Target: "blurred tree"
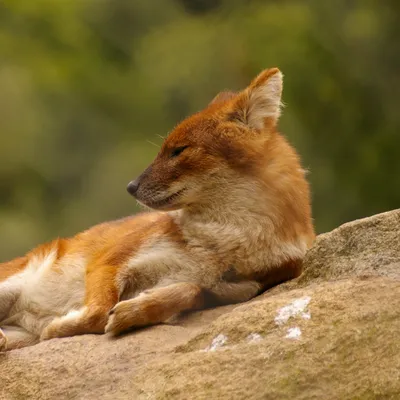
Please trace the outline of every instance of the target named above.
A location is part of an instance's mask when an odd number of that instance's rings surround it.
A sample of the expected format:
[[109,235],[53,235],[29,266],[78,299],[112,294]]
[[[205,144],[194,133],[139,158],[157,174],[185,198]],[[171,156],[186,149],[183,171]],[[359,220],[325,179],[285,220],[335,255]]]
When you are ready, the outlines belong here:
[[343,222],[398,207],[400,202],[399,134],[400,118],[398,107],[400,52],[400,4],[393,0],[379,3],[374,0],[322,2],[315,0],[264,1],[260,0],[205,1],[191,0],[119,0],[87,0],[83,2],[40,0],[3,0],[0,4],[0,116],[1,126],[0,149],[0,261],[21,254],[40,242],[62,235],[70,235],[95,223],[136,212],[138,208],[124,190],[127,182],[138,174],[154,157],[162,138],[185,116],[202,108],[219,90],[243,88],[263,67],[279,66],[285,74],[284,100],[287,105],[281,123],[281,129],[298,148],[312,184],[314,216],[318,232],[329,230]]

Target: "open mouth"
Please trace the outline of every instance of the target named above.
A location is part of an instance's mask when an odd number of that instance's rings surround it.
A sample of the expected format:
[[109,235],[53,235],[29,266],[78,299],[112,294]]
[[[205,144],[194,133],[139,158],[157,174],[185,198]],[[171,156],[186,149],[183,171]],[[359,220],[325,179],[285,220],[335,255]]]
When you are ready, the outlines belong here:
[[146,205],[152,208],[162,208],[167,206],[174,202],[185,190],[185,188],[184,188],[180,190],[171,195],[160,200],[153,200],[149,202],[146,202]]

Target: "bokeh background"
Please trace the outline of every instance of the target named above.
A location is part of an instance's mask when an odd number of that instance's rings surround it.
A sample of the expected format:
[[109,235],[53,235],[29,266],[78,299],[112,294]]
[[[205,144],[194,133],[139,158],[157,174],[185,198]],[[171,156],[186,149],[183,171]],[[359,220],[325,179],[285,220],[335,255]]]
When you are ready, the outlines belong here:
[[212,0],[1,0],[0,5],[0,261],[23,253],[39,243],[60,236],[69,235],[102,221],[138,212],[135,202],[125,191],[126,184],[152,160],[162,139],[182,118],[202,108],[222,89],[241,89],[265,67],[279,66],[285,74],[284,101],[287,105],[279,126],[300,153],[312,184],[314,218],[318,232],[329,231],[345,221],[400,207],[400,2],[393,0],[278,1]]

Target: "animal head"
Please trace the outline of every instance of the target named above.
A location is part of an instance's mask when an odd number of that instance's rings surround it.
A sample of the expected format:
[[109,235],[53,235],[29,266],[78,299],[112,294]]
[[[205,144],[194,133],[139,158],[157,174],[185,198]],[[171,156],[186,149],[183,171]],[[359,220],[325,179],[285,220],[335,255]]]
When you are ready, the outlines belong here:
[[180,123],[166,138],[159,153],[149,167],[135,180],[129,183],[127,190],[141,203],[153,209],[166,210],[180,209],[195,204],[207,204],[215,200],[215,190],[226,190],[226,184],[231,182],[233,186],[239,173],[241,177],[251,176],[263,157],[264,144],[270,134],[274,132],[280,115],[282,87],[282,74],[276,67],[264,71],[254,79],[246,89],[238,93],[222,92],[203,110]]

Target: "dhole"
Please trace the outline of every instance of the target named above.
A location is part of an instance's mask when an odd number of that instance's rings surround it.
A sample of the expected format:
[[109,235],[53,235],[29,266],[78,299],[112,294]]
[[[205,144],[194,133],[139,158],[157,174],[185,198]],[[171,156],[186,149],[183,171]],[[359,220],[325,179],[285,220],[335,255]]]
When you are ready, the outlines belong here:
[[269,287],[298,276],[301,272],[302,258],[314,239],[308,186],[296,152],[276,130],[281,105],[282,75],[278,68],[264,70],[244,91],[238,93],[224,92],[217,96],[207,108],[180,123],[167,138],[153,163],[135,180],[128,185],[128,190],[139,202],[155,211],[99,225],[68,239],[58,239],[35,249],[23,257],[0,265],[0,350],[8,350],[33,344],[46,339],[89,333],[104,333],[118,334],[130,328],[159,323],[182,311],[200,309],[214,305],[247,301]]

